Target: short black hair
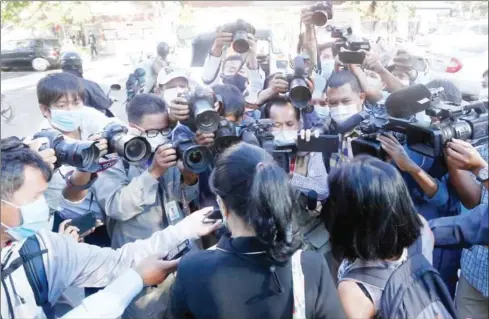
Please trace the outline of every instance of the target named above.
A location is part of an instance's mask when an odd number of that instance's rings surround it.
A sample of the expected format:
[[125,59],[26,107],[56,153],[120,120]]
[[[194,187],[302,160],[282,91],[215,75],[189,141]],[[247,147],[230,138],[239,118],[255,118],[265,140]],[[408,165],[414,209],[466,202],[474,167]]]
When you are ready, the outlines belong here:
[[325,93],[328,88],[338,88],[346,84],[350,84],[353,92],[359,93],[363,92],[359,82],[357,78],[351,71],[347,70],[341,70],[332,73],[328,80],[325,89]]
[[126,106],[126,112],[129,122],[136,124],[140,124],[143,116],[145,115],[152,114],[166,113],[167,109],[165,101],[161,98],[154,94],[144,93],[142,94],[137,94]]
[[221,112],[220,116],[227,116],[234,115],[237,119],[242,117],[244,113],[245,109],[245,100],[243,95],[237,87],[233,85],[225,84],[217,84],[212,86],[212,89],[215,94],[220,96],[221,100],[222,98],[223,107],[220,112]]
[[441,95],[441,99],[446,102],[449,102],[457,105],[461,105],[462,101],[462,93],[454,83],[448,80],[440,79],[434,79],[426,84],[426,87],[433,89],[434,88],[438,88],[443,87],[444,91]]
[[61,97],[68,96],[77,97],[84,101],[85,95],[85,90],[81,79],[74,75],[64,72],[59,73],[49,74],[37,82],[37,91],[38,103],[43,105],[50,106],[58,101]]
[[10,200],[14,193],[20,189],[24,183],[24,172],[27,165],[38,169],[41,171],[47,182],[49,182],[52,176],[52,172],[49,166],[41,157],[38,153],[32,150],[17,137],[8,137],[0,140],[1,148],[1,199]]
[[219,156],[209,179],[209,185],[213,193],[220,196],[227,209],[238,216],[255,230],[258,239],[268,246],[268,258],[282,262],[288,260],[300,245],[297,229],[296,217],[299,215],[301,207],[296,198],[300,195],[292,186],[287,174],[273,159],[267,152],[256,146],[242,142],[227,149]]
[[328,198],[321,211],[321,218],[330,233],[333,252],[336,256],[350,260],[360,259],[365,260],[384,260],[400,256],[404,248],[408,247],[413,244],[420,234],[422,224],[411,198],[407,187],[399,171],[392,165],[370,156],[361,155],[354,158],[351,162],[333,169],[328,178],[330,193]]
[[319,46],[318,51],[321,52],[326,49],[332,49],[335,42],[334,41],[331,41],[324,43],[320,45]]
[[300,110],[292,105],[292,104],[289,98],[283,95],[279,95],[275,97],[274,97],[267,101],[263,110],[262,118],[266,119],[270,119],[271,112],[271,108],[274,106],[285,106],[289,104],[293,107],[295,112],[296,118],[299,122],[300,118]]

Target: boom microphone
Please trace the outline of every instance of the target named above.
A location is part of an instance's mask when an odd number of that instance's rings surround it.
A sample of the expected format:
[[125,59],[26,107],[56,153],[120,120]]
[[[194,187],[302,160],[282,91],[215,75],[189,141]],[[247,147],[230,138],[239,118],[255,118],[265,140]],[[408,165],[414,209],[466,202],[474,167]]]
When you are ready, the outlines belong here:
[[389,95],[384,104],[388,115],[395,118],[406,118],[428,109],[431,105],[432,95],[429,89],[425,85],[419,84],[415,84],[399,90]]

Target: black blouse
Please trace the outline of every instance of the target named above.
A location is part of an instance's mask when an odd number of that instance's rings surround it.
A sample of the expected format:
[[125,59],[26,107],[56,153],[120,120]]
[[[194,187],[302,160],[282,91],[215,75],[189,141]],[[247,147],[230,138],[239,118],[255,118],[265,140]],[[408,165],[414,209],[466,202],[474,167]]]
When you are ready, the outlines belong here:
[[[267,256],[264,245],[256,237],[245,237],[231,238],[227,236],[222,236],[215,250],[201,251],[187,254],[181,261],[178,268],[176,279],[173,285],[169,307],[165,318],[260,319],[291,319],[293,310],[292,270],[290,260],[284,263],[272,262]],[[302,252],[301,263],[304,275],[307,318],[332,318],[337,319],[346,318],[334,284],[325,261],[321,255],[314,252]]]

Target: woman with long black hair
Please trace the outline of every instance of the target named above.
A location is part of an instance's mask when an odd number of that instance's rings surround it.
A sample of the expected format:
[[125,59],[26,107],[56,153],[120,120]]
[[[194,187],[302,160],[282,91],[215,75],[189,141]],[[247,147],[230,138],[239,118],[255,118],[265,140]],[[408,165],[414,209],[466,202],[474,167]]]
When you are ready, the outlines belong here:
[[315,252],[299,252],[300,243],[294,220],[301,209],[297,200],[298,195],[291,186],[287,175],[263,149],[244,143],[240,143],[226,150],[218,159],[209,181],[212,190],[216,195],[224,221],[232,236],[222,236],[215,250],[198,252],[187,255],[180,262],[176,280],[172,289],[171,301],[167,315],[173,318],[231,318],[235,319],[246,318],[283,319],[302,318],[345,318],[344,312],[324,258]]

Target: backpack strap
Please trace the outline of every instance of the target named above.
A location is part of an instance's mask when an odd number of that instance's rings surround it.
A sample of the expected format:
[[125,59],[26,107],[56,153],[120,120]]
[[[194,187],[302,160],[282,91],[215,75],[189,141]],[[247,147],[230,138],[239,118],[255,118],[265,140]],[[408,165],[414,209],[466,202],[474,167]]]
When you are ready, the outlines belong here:
[[387,268],[383,267],[360,267],[358,268],[354,268],[346,272],[343,276],[342,280],[347,279],[351,279],[357,282],[365,283],[367,284],[383,290],[392,273],[392,269]]
[[305,298],[305,288],[304,275],[302,270],[301,259],[302,250],[297,250],[293,255],[291,261],[292,266],[293,292],[294,300],[293,315],[293,319],[306,319]]
[[19,251],[19,254],[23,261],[26,276],[33,292],[37,306],[41,306],[45,314],[48,319],[54,318],[54,313],[52,305],[49,302],[49,287],[42,255],[48,252],[48,249],[41,250],[40,244],[38,238],[34,235],[26,239]]

